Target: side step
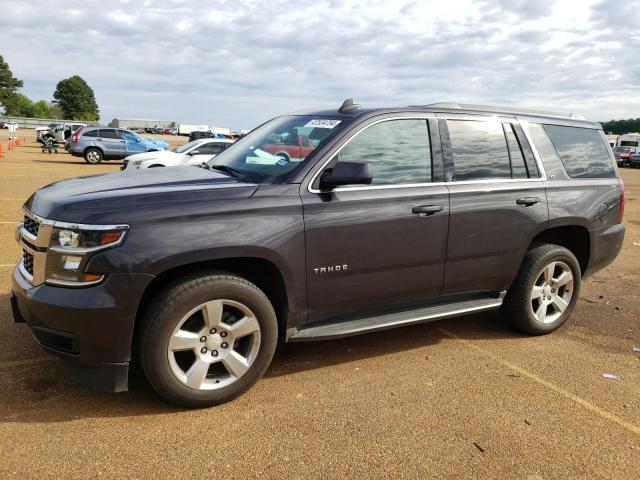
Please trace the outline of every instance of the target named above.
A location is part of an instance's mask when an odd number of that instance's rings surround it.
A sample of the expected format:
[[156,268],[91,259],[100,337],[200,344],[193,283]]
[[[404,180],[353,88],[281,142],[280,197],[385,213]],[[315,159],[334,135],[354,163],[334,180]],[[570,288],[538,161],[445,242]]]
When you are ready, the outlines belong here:
[[398,313],[387,314],[346,321],[342,321],[304,328],[300,330],[293,330],[288,337],[289,342],[325,340],[357,335],[387,329],[473,313],[497,308],[501,306],[505,291],[498,298],[494,297],[456,302],[444,305],[431,306]]

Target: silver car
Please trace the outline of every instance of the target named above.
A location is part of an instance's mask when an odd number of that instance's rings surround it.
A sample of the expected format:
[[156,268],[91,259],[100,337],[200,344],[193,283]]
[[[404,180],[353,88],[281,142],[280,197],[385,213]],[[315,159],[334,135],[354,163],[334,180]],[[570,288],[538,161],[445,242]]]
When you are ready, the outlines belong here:
[[164,150],[168,149],[168,143],[164,141],[144,138],[128,130],[105,127],[84,127],[77,130],[70,139],[70,153],[74,156],[83,156],[86,162],[92,164],[97,164],[104,160],[122,159],[129,155],[137,153]]

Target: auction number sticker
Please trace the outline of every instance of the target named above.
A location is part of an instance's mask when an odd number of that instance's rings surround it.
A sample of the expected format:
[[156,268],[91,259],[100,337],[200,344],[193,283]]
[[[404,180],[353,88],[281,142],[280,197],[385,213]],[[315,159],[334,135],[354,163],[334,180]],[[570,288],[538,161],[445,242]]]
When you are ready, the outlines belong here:
[[322,119],[315,119],[308,122],[303,128],[319,128],[332,129],[342,122],[340,120]]

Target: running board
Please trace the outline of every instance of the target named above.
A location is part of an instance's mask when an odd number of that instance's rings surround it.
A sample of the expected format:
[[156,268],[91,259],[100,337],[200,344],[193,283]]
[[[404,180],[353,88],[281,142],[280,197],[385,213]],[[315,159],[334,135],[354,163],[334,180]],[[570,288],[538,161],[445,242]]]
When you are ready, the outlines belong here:
[[356,335],[403,326],[410,325],[473,313],[497,308],[501,306],[504,293],[501,293],[500,297],[495,297],[463,301],[442,305],[433,306],[402,312],[337,322],[304,328],[300,330],[290,329],[287,341],[292,342],[304,341],[327,340]]

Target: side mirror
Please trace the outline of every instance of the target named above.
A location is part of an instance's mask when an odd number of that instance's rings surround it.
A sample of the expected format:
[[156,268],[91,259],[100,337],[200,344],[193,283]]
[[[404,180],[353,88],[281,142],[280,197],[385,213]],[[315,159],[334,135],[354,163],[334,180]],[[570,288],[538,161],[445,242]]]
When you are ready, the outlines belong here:
[[373,177],[370,164],[357,162],[339,162],[331,169],[325,170],[322,174],[320,180],[320,188],[329,190],[339,186],[348,185],[367,185],[371,184]]
[[199,151],[197,150],[193,150],[188,153],[189,157],[190,156],[198,155],[199,153]]

